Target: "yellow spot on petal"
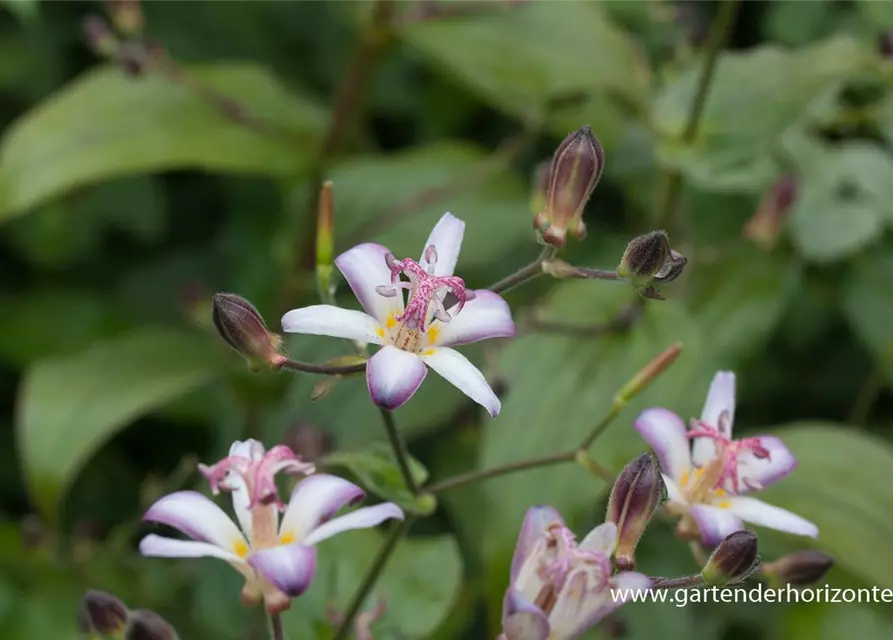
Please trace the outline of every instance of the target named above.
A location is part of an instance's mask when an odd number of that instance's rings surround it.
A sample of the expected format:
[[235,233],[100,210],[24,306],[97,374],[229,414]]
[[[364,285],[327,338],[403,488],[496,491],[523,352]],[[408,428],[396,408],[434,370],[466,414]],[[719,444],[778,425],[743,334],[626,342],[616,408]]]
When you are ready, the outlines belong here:
[[432,348],[427,348],[429,349],[425,349],[422,353],[423,356],[431,356],[435,354],[436,350]]
[[723,497],[726,493],[725,489],[720,488],[718,488],[714,490],[714,495],[718,497]]
[[238,540],[233,546],[233,550],[238,557],[244,558],[248,555],[249,551],[248,545],[244,541]]
[[289,544],[295,541],[295,537],[294,533],[290,531],[286,531],[281,534],[280,539],[280,544]]
[[385,336],[385,332],[383,328],[379,327],[377,327],[376,332],[379,337],[383,339]]
[[688,483],[690,479],[690,471],[685,471],[681,477],[680,480],[680,485],[681,487],[685,487]]
[[722,509],[726,509],[730,507],[731,505],[730,501],[726,500],[724,500],[719,503],[718,504],[717,506]]
[[387,318],[386,322],[386,326],[389,330],[390,329],[396,326],[397,322],[395,315],[392,314],[392,315]]
[[427,337],[430,344],[436,344],[438,337],[439,333],[439,329],[432,325],[427,331]]

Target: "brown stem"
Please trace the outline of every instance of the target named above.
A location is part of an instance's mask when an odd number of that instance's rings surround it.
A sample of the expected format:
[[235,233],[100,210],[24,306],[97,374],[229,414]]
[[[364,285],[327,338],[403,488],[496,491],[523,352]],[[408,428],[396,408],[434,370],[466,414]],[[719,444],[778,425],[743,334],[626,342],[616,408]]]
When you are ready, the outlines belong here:
[[270,614],[269,618],[270,620],[271,640],[285,640],[285,636],[282,623],[281,616],[278,614]]
[[435,494],[440,493],[488,479],[520,471],[574,461],[577,454],[576,450],[572,450],[514,462],[492,468],[475,471],[459,475],[427,487],[428,491]]
[[366,363],[362,363],[349,365],[332,365],[309,363],[291,360],[286,360],[279,365],[279,369],[285,369],[323,375],[345,375],[359,373],[365,371]]
[[543,268],[544,262],[551,259],[556,254],[556,249],[551,246],[545,246],[537,259],[514,273],[504,278],[489,286],[488,289],[496,293],[503,293],[515,287],[544,273]]
[[694,575],[671,578],[666,578],[656,577],[652,579],[652,589],[676,589],[697,586],[703,583],[703,579],[699,573]]
[[392,411],[382,408],[381,413],[391,445],[405,483],[407,487],[413,495],[419,495],[419,489],[412,474],[411,469],[408,450],[404,441],[397,430],[396,423]]

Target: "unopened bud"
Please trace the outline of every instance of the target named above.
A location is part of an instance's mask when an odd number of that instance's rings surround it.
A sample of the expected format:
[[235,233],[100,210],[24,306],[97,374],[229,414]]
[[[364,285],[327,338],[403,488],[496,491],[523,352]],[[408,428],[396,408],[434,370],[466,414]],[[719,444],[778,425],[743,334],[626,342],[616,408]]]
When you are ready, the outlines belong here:
[[678,252],[670,248],[667,235],[663,230],[657,230],[635,238],[629,242],[617,270],[619,277],[630,280],[643,296],[663,300],[662,294],[654,288],[653,283],[667,283],[676,279],[682,272],[687,263],[687,258]]
[[877,42],[878,51],[882,57],[889,59],[893,57],[893,30],[888,29],[880,33],[878,37],[878,44]]
[[237,295],[228,293],[218,293],[213,296],[213,320],[218,332],[225,342],[246,358],[253,370],[261,363],[278,368],[286,359],[282,353],[283,341],[281,337],[269,331],[261,315],[251,303]]
[[748,530],[744,530],[731,533],[715,548],[701,574],[706,584],[714,586],[723,586],[743,582],[759,567],[759,557],[756,533]]
[[834,564],[833,558],[827,554],[817,549],[808,549],[792,553],[762,566],[760,571],[778,584],[789,584],[795,586],[806,586],[820,581]]
[[174,628],[165,620],[160,616],[154,612],[147,610],[138,610],[131,613],[130,623],[124,636],[125,640],[178,640],[178,635]]
[[535,228],[540,230],[544,230],[548,223],[547,217],[545,211],[547,204],[547,196],[549,185],[551,166],[551,161],[544,161],[537,165],[534,171],[531,192],[531,211],[536,216],[534,224]]
[[772,249],[776,245],[784,223],[790,212],[795,201],[798,187],[796,177],[791,173],[780,178],[762,197],[756,211],[746,223],[742,231],[743,237],[750,240],[765,250]]
[[627,403],[636,397],[667,370],[679,357],[683,348],[683,342],[675,342],[651,360],[630,379],[621,389],[617,396],[620,402]]
[[96,15],[88,15],[83,22],[83,31],[87,42],[90,47],[96,54],[104,57],[108,57],[115,54],[118,47],[118,41],[105,19]]
[[333,185],[332,181],[325,181],[322,186],[319,197],[316,227],[316,267],[317,283],[321,299],[325,302],[329,301],[335,292],[332,280],[333,268],[334,240],[333,220],[334,214],[333,191]]
[[617,524],[617,540],[615,552],[615,560],[618,571],[630,571],[635,569],[635,549],[660,502],[664,487],[659,465],[655,457],[646,452],[628,464],[622,471],[615,482],[610,495],[605,521]]
[[137,35],[143,30],[145,21],[141,7],[138,0],[110,0],[108,4],[110,15],[113,23],[117,30],[123,34],[130,36]]
[[78,613],[78,626],[84,634],[97,633],[106,636],[112,636],[122,633],[127,626],[128,616],[128,608],[122,601],[113,595],[102,591],[88,590],[81,600],[81,606]]
[[555,246],[563,247],[566,241],[566,235],[568,231],[579,240],[585,237],[585,227],[582,221],[583,210],[601,176],[605,161],[604,152],[599,142],[593,135],[589,126],[585,126],[568,135],[560,145],[553,156],[549,172],[549,178],[546,196],[546,205],[544,211],[537,216],[534,223],[543,233],[544,241]]

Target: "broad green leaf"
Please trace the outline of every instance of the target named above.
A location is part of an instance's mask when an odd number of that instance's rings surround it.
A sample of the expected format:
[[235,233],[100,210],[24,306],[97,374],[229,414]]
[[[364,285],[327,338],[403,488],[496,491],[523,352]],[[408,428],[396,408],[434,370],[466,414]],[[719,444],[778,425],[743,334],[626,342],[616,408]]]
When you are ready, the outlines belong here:
[[[812,604],[802,604],[791,608],[784,621],[782,636],[788,640],[838,640],[845,637],[850,637],[868,640],[886,640],[893,636],[893,622],[865,604],[847,604],[842,600],[843,594],[839,593],[836,602]],[[854,596],[859,599],[860,594],[855,591]],[[866,602],[862,594],[862,603]],[[888,601],[893,602],[893,596]]]
[[808,158],[799,158],[802,172],[798,194],[791,216],[790,227],[793,241],[803,256],[811,261],[826,262],[846,257],[880,236],[884,226],[893,220],[893,159],[877,145],[860,142],[851,142],[835,147],[813,146],[813,151]]
[[887,2],[872,0],[857,0],[855,4],[859,11],[870,24],[872,28],[880,31],[893,28],[893,5]]
[[857,69],[868,58],[856,42],[841,36],[795,52],[767,44],[753,51],[723,54],[719,61],[701,119],[698,136],[691,145],[683,145],[681,139],[696,92],[702,65],[697,65],[666,87],[654,106],[654,125],[663,140],[658,152],[665,164],[678,167],[699,186],[708,190],[749,190],[763,188],[779,170],[771,155],[783,132],[803,115],[810,103]]
[[842,289],[844,293],[843,307],[850,324],[861,341],[870,351],[886,373],[889,384],[893,384],[893,324],[889,321],[893,314],[893,293],[890,286],[893,276],[893,256],[889,252],[862,256],[857,260]]
[[291,175],[302,170],[313,153],[324,125],[325,112],[286,89],[267,70],[248,64],[217,64],[187,68],[190,77],[240,103],[253,114],[282,129],[282,134],[263,135],[233,121],[195,93],[154,73],[138,78],[128,77],[115,67],[105,66],[85,73],[41,103],[7,129],[0,144],[0,220],[21,214],[44,202],[91,183],[126,175],[187,168],[242,174]]
[[[409,538],[400,542],[366,603],[364,610],[371,610],[382,599],[387,607],[384,616],[371,627],[374,637],[426,638],[443,622],[456,600],[462,577],[462,565],[458,547],[450,536]],[[293,602],[292,609],[282,615],[287,637],[327,640],[332,637],[334,629],[327,616],[328,611],[343,612],[384,542],[384,536],[377,531],[351,531],[319,544],[318,563],[315,581],[307,592]]]
[[[393,501],[405,508],[411,510],[418,509],[417,499],[406,487],[396,459],[390,447],[382,443],[371,446],[361,451],[353,452],[336,452],[325,457],[325,466],[345,467],[355,475],[364,488],[384,499]],[[414,458],[410,458],[410,469],[417,486],[423,485],[428,476],[427,469]]]
[[19,391],[17,403],[17,443],[22,466],[31,497],[44,516],[54,520],[58,501],[92,454],[117,431],[135,419],[201,386],[216,375],[217,363],[205,344],[190,336],[168,330],[143,329],[94,345],[78,354],[39,361],[27,371]]
[[794,473],[759,494],[759,498],[790,510],[814,522],[819,528],[819,540],[797,539],[802,543],[817,546],[832,555],[840,566],[866,583],[884,588],[893,588],[893,556],[879,553],[893,536],[893,497],[888,490],[886,479],[893,478],[893,445],[856,428],[838,425],[797,423],[775,431],[791,449],[799,463]]
[[567,3],[557,12],[552,2],[533,2],[510,11],[488,12],[455,20],[433,20],[406,24],[399,32],[403,40],[497,108],[522,120],[540,120],[548,113],[550,101],[582,97],[588,123],[600,134],[611,138],[620,133],[600,125],[603,116],[612,122],[616,117],[606,97],[617,96],[635,105],[644,105],[650,80],[647,67],[631,39],[608,20],[597,3]]

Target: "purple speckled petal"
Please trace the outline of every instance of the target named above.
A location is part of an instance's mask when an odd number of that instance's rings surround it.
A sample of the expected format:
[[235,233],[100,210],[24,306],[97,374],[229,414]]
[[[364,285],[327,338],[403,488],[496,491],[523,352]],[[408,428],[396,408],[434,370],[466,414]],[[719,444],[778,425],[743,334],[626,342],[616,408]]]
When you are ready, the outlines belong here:
[[503,602],[503,634],[506,640],[548,640],[550,632],[550,626],[546,614],[528,600],[517,590],[510,588],[507,592]]
[[[742,453],[738,457],[740,473],[744,476],[755,480],[761,485],[757,489],[767,487],[782,479],[788,475],[796,468],[797,462],[793,454],[781,440],[774,436],[759,436],[759,442],[770,453],[768,458],[757,458],[750,449]],[[747,493],[755,490],[741,482],[739,489],[739,493]]]
[[689,472],[691,468],[691,443],[686,436],[687,430],[684,421],[678,416],[669,410],[661,408],[654,408],[643,411],[634,422],[634,427],[650,445],[659,460],[662,471],[678,483],[685,473]]
[[301,542],[312,531],[323,522],[331,518],[342,508],[363,499],[366,493],[358,486],[338,476],[320,473],[308,476],[297,484],[292,493],[280,527],[280,540]]
[[317,553],[315,548],[296,543],[259,550],[252,554],[248,561],[249,565],[280,590],[290,597],[296,597],[305,592],[312,582],[315,574],[317,563]]
[[366,370],[367,385],[374,404],[386,409],[393,410],[405,404],[419,388],[428,372],[422,359],[417,355],[389,345],[384,347],[371,357],[367,363]]
[[712,548],[729,535],[744,528],[743,520],[730,509],[700,504],[691,507],[689,513],[694,518],[698,525],[703,543],[708,547]]
[[365,243],[356,246],[341,254],[333,261],[344,276],[353,292],[367,313],[384,326],[392,315],[402,313],[404,306],[403,294],[387,298],[376,291],[377,287],[391,284],[391,274],[384,257],[390,252],[386,247],[373,243]]
[[545,536],[548,526],[554,523],[564,526],[564,522],[560,514],[553,507],[546,505],[537,505],[529,508],[525,515],[516,545],[511,567],[510,583],[514,584],[517,575],[525,561],[533,550],[537,541]]
[[461,311],[452,317],[448,323],[435,320],[432,324],[436,337],[433,344],[437,346],[452,346],[471,343],[490,338],[511,337],[515,336],[515,327],[509,306],[501,296],[487,290],[476,290],[474,298],[466,303]]
[[211,543],[229,551],[234,551],[240,545],[247,546],[246,540],[239,529],[220,507],[203,495],[193,491],[179,491],[163,497],[154,503],[143,516],[144,520],[168,525],[179,530],[190,537],[198,541]]

